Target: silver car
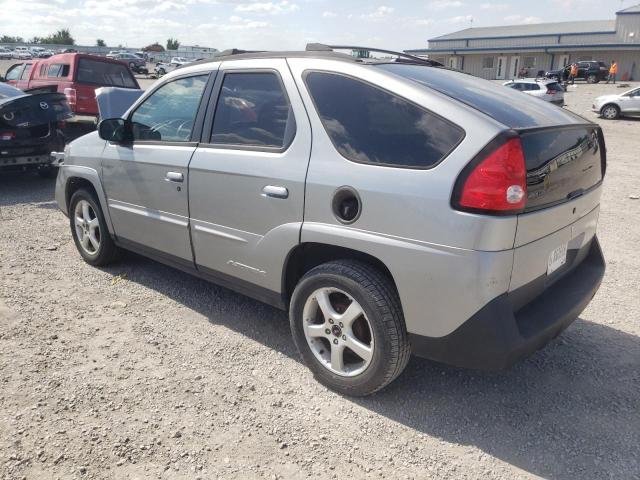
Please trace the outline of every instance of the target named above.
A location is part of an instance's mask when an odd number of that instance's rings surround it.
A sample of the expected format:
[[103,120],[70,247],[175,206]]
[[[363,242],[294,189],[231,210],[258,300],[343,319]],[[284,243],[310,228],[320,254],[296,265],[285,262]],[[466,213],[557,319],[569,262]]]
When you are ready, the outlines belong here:
[[123,247],[289,311],[293,341],[318,381],[348,395],[367,395],[382,388],[403,372],[411,353],[461,367],[493,370],[506,368],[558,336],[584,309],[598,289],[605,267],[596,232],[606,157],[601,128],[572,113],[507,88],[406,55],[391,59],[361,59],[316,45],[303,52],[268,52],[233,55],[181,68],[158,81],[120,118],[102,120],[98,130],[69,144],[57,179],[56,198],[61,210],[69,216],[71,233],[82,258],[92,266],[113,262]]
[[592,110],[606,119],[611,120],[616,119],[622,116],[640,116],[640,88],[635,88],[620,94],[613,94],[601,96],[596,98],[592,106]]

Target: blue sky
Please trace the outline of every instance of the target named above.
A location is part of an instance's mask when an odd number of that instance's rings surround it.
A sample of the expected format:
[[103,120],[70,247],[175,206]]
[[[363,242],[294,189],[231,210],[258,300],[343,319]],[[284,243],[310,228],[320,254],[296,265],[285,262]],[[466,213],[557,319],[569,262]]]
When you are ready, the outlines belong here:
[[33,36],[43,36],[60,28],[69,27],[78,44],[91,45],[100,37],[113,46],[141,47],[156,41],[165,44],[168,37],[178,38],[182,44],[214,47],[222,50],[233,47],[251,49],[302,49],[307,42],[346,43],[393,49],[425,48],[428,38],[469,27],[473,18],[473,27],[576,20],[613,19],[617,10],[637,4],[640,0],[462,0],[393,1],[337,0],[263,0],[255,2],[242,0],[0,0],[0,34],[19,35],[27,39]]

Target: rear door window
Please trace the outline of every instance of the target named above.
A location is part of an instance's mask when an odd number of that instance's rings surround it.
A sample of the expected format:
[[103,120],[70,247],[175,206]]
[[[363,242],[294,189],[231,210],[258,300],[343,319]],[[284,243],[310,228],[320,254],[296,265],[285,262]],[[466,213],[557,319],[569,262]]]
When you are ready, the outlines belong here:
[[22,80],[27,80],[29,76],[29,74],[32,68],[32,64],[28,64],[30,63],[26,64],[25,65],[20,78]]
[[114,63],[94,60],[86,58],[81,58],[78,62],[78,70],[76,76],[77,82],[90,84],[130,88],[138,88],[136,81],[126,65],[118,63]]
[[429,111],[389,92],[354,78],[338,74],[322,72],[310,72],[305,77],[305,81],[321,120],[336,149],[347,159],[355,162],[409,168],[431,168],[443,160],[464,137],[464,132],[461,128]]
[[69,64],[50,64],[47,75],[50,78],[64,78],[68,77],[70,68]]
[[196,115],[209,75],[199,75],[175,80],[160,87],[142,102],[130,117],[132,124],[134,140],[145,141],[190,142]]
[[227,72],[224,77],[216,108],[211,139],[212,144],[260,147],[283,148],[290,143],[295,133],[295,121],[292,110],[280,79],[274,72]]

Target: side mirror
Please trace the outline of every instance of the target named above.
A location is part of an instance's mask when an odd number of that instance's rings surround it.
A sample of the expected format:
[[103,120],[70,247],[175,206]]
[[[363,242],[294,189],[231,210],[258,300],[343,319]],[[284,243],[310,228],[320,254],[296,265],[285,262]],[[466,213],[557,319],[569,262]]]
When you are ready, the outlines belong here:
[[132,131],[130,122],[122,118],[112,118],[110,119],[106,119],[101,121],[98,126],[98,132],[101,139],[120,144],[127,143],[132,141]]

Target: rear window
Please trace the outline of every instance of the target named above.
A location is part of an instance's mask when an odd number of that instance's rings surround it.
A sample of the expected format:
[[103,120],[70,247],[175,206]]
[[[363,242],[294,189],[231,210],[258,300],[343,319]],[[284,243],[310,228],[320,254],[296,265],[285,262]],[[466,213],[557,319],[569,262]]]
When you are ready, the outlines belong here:
[[450,97],[467,105],[493,118],[504,125],[513,128],[524,128],[581,123],[587,122],[577,115],[567,110],[558,108],[546,102],[535,101],[528,96],[522,95],[512,89],[505,88],[490,81],[459,72],[439,68],[416,65],[395,63],[391,64],[380,64],[373,67],[383,69],[416,82]]
[[138,88],[134,78],[130,72],[127,66],[122,64],[98,61],[85,58],[81,58],[78,63],[78,70],[76,76],[77,82],[99,85],[120,87],[129,88]]
[[441,162],[464,137],[464,132],[461,128],[425,109],[373,85],[343,75],[320,72],[311,72],[304,78],[323,124],[336,149],[346,158],[356,162],[410,168],[430,168]]
[[562,86],[557,83],[550,83],[546,85],[547,90],[551,90],[559,92],[564,92],[564,88]]
[[47,75],[50,78],[64,78],[68,77],[70,68],[70,64],[50,64]]

